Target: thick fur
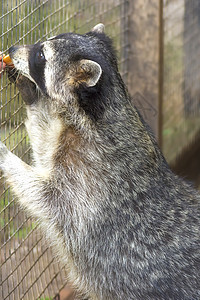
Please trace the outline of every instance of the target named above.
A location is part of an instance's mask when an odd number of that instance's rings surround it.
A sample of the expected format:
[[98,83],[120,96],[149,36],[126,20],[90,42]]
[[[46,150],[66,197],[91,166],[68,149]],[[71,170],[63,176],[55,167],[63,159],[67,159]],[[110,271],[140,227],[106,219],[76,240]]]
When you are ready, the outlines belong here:
[[36,45],[11,48],[10,55],[17,70],[21,73],[17,82],[26,103],[28,118],[26,124],[33,151],[33,166],[28,166],[13,154],[1,143],[0,148],[0,166],[23,208],[39,220],[61,261],[68,269],[69,278],[80,293],[91,299],[106,300],[170,300],[200,300],[199,193],[188,184],[171,172],[152,134],[135,109],[130,103],[129,96],[117,68],[116,58],[110,39],[104,34],[102,25],[97,25],[94,30],[84,35],[72,34],[63,34]]

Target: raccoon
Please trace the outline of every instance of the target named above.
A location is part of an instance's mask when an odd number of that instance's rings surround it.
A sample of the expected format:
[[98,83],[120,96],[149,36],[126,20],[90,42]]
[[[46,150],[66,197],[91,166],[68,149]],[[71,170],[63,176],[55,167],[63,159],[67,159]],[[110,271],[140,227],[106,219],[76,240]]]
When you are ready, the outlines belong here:
[[17,84],[26,104],[27,112],[26,126],[30,139],[33,155],[33,162],[31,167],[13,154],[1,143],[0,148],[0,167],[22,206],[28,213],[38,219],[56,253],[68,272],[68,277],[82,298],[105,300],[193,300],[200,300],[199,198],[199,193],[189,184],[173,174],[163,156],[151,131],[130,101],[130,97],[118,71],[116,55],[111,39],[105,34],[103,24],[98,24],[89,32],[82,35],[74,33],[61,34],[46,41],[29,46],[10,47],[9,54],[18,73]]

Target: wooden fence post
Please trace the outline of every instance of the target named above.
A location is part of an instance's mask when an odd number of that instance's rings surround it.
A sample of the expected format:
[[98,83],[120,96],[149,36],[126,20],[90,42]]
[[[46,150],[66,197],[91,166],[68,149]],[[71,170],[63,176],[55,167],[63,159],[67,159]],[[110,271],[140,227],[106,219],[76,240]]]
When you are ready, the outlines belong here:
[[151,127],[157,138],[159,135],[158,123],[159,125],[159,56],[159,6],[159,0],[133,0],[135,1],[129,1],[129,61],[128,80],[129,92],[132,98],[133,103],[137,106],[144,118]]

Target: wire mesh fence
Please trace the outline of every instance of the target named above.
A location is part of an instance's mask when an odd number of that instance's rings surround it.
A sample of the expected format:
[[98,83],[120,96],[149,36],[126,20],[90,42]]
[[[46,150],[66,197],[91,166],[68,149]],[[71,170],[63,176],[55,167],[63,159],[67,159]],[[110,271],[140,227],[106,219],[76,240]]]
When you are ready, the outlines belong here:
[[[83,33],[88,31],[99,22],[103,22],[106,26],[106,31],[113,39],[119,55],[121,72],[126,80],[127,73],[127,59],[125,50],[127,46],[126,32],[127,30],[127,21],[126,0],[105,0],[101,1],[89,0],[82,1],[78,0],[61,0],[57,1],[49,0],[7,0],[1,2],[0,30],[1,52],[6,53],[9,47],[16,44],[31,44],[62,32],[77,31],[75,32]],[[43,238],[36,222],[30,218],[18,207],[13,196],[10,191],[9,187],[5,184],[4,179],[0,176],[0,299],[53,299],[66,283],[66,275],[52,255],[51,251]],[[0,106],[0,135],[1,139],[17,156],[21,157],[24,161],[29,162],[31,157],[28,140],[24,127],[25,112],[23,103],[19,94],[15,86],[10,84],[6,74],[1,77]]]
[[[121,74],[131,90],[133,83],[137,86],[132,91],[134,103],[141,105],[144,118],[145,116],[145,108],[142,104],[148,105],[148,110],[153,106],[153,116],[158,110],[161,115],[160,130],[162,136],[163,152],[169,162],[173,162],[176,158],[190,143],[199,134],[200,92],[200,61],[198,55],[200,51],[200,4],[198,0],[160,0],[162,10],[160,14],[158,1],[134,0],[134,6],[132,0],[57,0],[6,0],[1,2],[0,28],[1,52],[7,53],[9,47],[16,44],[31,44],[62,32],[73,31],[83,33],[88,31],[99,22],[103,22],[106,26],[106,32],[113,38],[118,54]],[[36,221],[30,218],[19,208],[4,179],[0,176],[0,299],[53,299],[66,283],[66,277],[65,270],[60,267],[51,252],[39,229]],[[18,156],[28,163],[31,159],[28,137],[24,128],[25,111],[23,102],[15,86],[9,83],[6,73],[1,77],[0,96],[0,136],[2,141]],[[162,100],[161,111],[152,104],[153,99],[158,93],[157,73],[159,68],[163,71],[163,88],[161,95]],[[154,65],[159,63],[158,54],[158,26],[159,14],[163,25],[162,47],[163,67]],[[151,30],[145,30],[144,26],[151,26]],[[157,125],[157,121],[154,117],[154,130]],[[144,17],[149,13],[150,17]],[[129,60],[134,63],[131,66]],[[157,41],[152,43],[152,39]],[[131,76],[135,80],[130,80]]]
[[200,62],[199,58],[200,50],[200,2],[197,0],[164,0],[163,5],[164,37],[164,82],[163,105],[163,151],[169,162],[173,163],[176,159],[190,144],[199,134],[200,124],[199,120],[200,106]]

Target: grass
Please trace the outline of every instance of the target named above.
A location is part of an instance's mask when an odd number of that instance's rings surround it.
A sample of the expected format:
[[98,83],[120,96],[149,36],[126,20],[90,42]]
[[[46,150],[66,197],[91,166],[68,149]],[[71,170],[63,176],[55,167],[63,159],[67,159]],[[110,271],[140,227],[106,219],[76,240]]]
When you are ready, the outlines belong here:
[[4,192],[1,198],[0,199],[0,223],[1,231],[3,232],[3,236],[1,236],[1,238],[2,242],[12,237],[19,239],[17,240],[19,241],[25,238],[27,234],[31,231],[36,227],[36,223],[32,222],[22,222],[23,217],[21,215],[15,207],[15,204],[11,196],[11,193],[9,188],[4,191]]
[[[1,179],[0,182],[0,232],[2,229],[1,240],[10,237],[15,237],[20,240],[24,238],[29,232],[35,228],[35,223],[29,224],[25,224],[21,226],[19,223],[22,222],[22,218],[20,214],[16,212],[16,206],[13,200],[13,197],[11,193],[9,188],[3,188],[3,183]],[[13,152],[19,156],[19,157],[23,155],[28,144],[28,139],[27,134],[23,125],[19,129],[15,130],[12,126],[10,129],[9,134],[7,134],[7,130],[1,130],[1,138],[9,149],[14,149]]]

